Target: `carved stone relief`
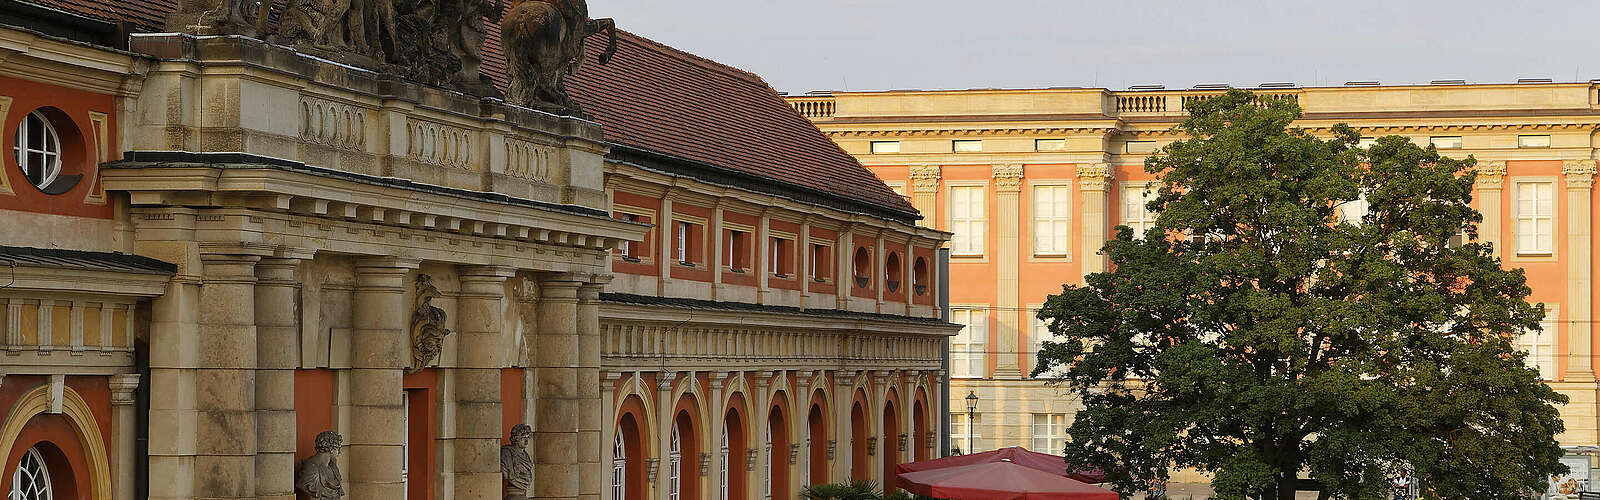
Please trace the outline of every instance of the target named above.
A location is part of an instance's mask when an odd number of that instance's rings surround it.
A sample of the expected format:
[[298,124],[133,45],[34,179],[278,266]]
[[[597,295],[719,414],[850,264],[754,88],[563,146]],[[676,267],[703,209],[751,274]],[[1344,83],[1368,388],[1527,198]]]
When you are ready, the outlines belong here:
[[507,102],[559,114],[582,114],[576,104],[568,97],[565,86],[565,77],[579,69],[584,62],[586,39],[593,34],[604,33],[608,35],[607,48],[599,58],[600,64],[606,64],[615,52],[617,40],[614,21],[610,19],[589,19],[586,0],[513,0],[513,4],[501,21],[501,30],[508,67]]
[[411,323],[412,363],[407,373],[415,373],[420,371],[437,358],[441,350],[443,338],[452,332],[444,327],[446,316],[445,311],[431,304],[431,300],[442,296],[439,290],[432,284],[430,275],[420,273],[415,281],[416,295],[415,302],[416,306]]
[[346,149],[360,150],[365,148],[365,111],[354,106],[308,97],[301,100],[301,139],[315,144]]
[[549,182],[550,178],[549,166],[551,161],[552,150],[527,141],[514,139],[506,139],[506,145],[507,161],[506,174],[514,177],[544,182]]
[[472,164],[472,153],[474,146],[473,133],[465,129],[427,121],[411,119],[406,122],[408,137],[408,157],[423,163],[461,169],[470,169]]
[[339,433],[330,430],[319,433],[315,438],[315,454],[304,460],[296,476],[295,489],[313,500],[335,500],[343,497],[342,478],[335,460],[341,449],[343,438]]

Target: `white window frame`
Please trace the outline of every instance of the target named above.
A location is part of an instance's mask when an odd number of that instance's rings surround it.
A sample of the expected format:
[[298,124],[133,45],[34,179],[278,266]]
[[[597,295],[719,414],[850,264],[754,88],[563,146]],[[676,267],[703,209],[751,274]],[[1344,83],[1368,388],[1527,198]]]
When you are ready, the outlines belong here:
[[12,475],[11,484],[7,499],[12,500],[53,500],[53,486],[48,465],[36,447],[31,447],[23,455]]
[[983,141],[978,139],[956,139],[951,142],[953,153],[974,153],[983,151]]
[[1555,380],[1557,357],[1555,351],[1557,347],[1556,339],[1559,335],[1560,319],[1559,304],[1545,304],[1546,314],[1540,325],[1541,331],[1527,331],[1520,333],[1516,339],[1516,348],[1529,353],[1525,360],[1526,365],[1539,371],[1541,380]]
[[1370,211],[1370,204],[1367,199],[1367,193],[1363,190],[1358,193],[1358,197],[1354,200],[1344,202],[1339,205],[1339,212],[1340,222],[1348,222],[1352,224],[1358,225],[1362,224],[1364,218]]
[[[16,163],[29,183],[42,190],[52,185],[62,172],[62,147],[59,134],[49,119],[41,111],[35,110],[24,117],[19,123],[16,134],[14,148]],[[44,135],[43,149],[30,148],[27,144],[27,137],[32,127],[30,123],[36,120],[41,125]],[[41,155],[43,163],[35,166],[28,158],[35,154]],[[34,182],[30,176],[37,169],[41,170],[40,182]]]
[[[987,184],[967,184],[965,185],[952,185],[948,187],[949,209],[949,230],[953,233],[950,243],[951,255],[961,257],[980,257],[984,255],[986,239],[986,220]],[[963,201],[966,210],[959,210]]]
[[1032,450],[1043,453],[1058,454],[1063,451],[1067,439],[1066,426],[1066,413],[1033,413],[1031,423]]
[[[1034,245],[1033,255],[1055,257],[1068,256],[1073,242],[1072,237],[1073,186],[1069,184],[1037,184],[1033,186],[1032,233]],[[1048,210],[1042,209],[1040,205],[1044,205]],[[1060,211],[1064,205],[1065,212]]]
[[1552,143],[1551,136],[1547,134],[1533,134],[1529,135],[1518,135],[1518,148],[1550,148]]
[[1035,139],[1034,146],[1036,152],[1058,152],[1066,150],[1066,139]]
[[[971,454],[977,452],[976,447],[977,442],[981,437],[981,427],[982,415],[975,412],[970,414],[965,412],[951,412],[950,416],[951,424],[951,445],[959,449],[964,454]],[[973,418],[969,421],[969,416]]]
[[1148,154],[1153,153],[1159,149],[1159,145],[1157,141],[1128,141],[1124,143],[1124,154]]
[[675,221],[675,227],[677,232],[676,237],[675,260],[680,263],[688,262],[687,246],[692,228],[692,223],[685,221]]
[[963,329],[950,339],[950,378],[985,378],[987,369],[988,310],[986,306],[967,306],[965,307],[951,307],[951,323],[964,325]]
[[870,141],[869,146],[869,151],[873,154],[892,154],[901,152],[900,141]]
[[772,500],[773,459],[772,427],[768,426],[765,437],[762,468],[766,476],[762,483],[763,498],[766,500]]
[[[1554,179],[1520,179],[1514,182],[1513,218],[1515,222],[1516,254],[1520,256],[1553,256],[1557,229],[1555,218],[1558,206]],[[1548,206],[1541,206],[1544,197],[1548,197]],[[1541,233],[1541,224],[1545,227]]]
[[[1131,181],[1121,183],[1120,188],[1119,225],[1126,225],[1133,229],[1135,239],[1142,239],[1149,228],[1153,226],[1157,218],[1157,214],[1148,210],[1147,205],[1152,198],[1159,195],[1154,181]],[[1137,205],[1130,205],[1131,200],[1137,200]]]
[[625,441],[622,434],[619,432],[614,435],[613,454],[613,463],[611,491],[613,500],[624,500],[626,497],[626,485],[627,479],[626,462],[627,462]]
[[410,434],[409,417],[411,413],[411,395],[409,391],[402,391],[402,404],[403,414],[401,418],[402,423],[401,427],[406,430],[402,432],[401,441],[401,456],[400,473],[401,491],[404,492],[405,497],[409,497],[409,442]]
[[1432,136],[1428,138],[1428,143],[1438,149],[1460,149],[1463,147],[1462,142],[1462,136]]
[[729,468],[728,467],[729,451],[728,432],[726,427],[724,427],[721,434],[720,465],[720,470],[719,474],[720,482],[719,499],[724,500],[728,499]]
[[668,476],[669,500],[677,500],[680,498],[682,473],[681,469],[682,465],[682,457],[680,436],[678,425],[674,423],[670,434],[669,451],[669,474]]

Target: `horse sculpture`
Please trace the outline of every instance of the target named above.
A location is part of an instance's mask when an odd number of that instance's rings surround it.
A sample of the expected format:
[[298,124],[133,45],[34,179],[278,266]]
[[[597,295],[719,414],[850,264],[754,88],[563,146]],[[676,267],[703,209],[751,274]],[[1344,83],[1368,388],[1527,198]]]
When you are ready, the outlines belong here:
[[613,19],[589,19],[586,0],[515,0],[500,21],[509,71],[505,100],[510,103],[560,114],[583,114],[566,93],[565,77],[582,67],[585,55],[585,40],[592,34],[606,33],[608,37],[607,47],[598,60],[605,65],[616,52],[617,38]]

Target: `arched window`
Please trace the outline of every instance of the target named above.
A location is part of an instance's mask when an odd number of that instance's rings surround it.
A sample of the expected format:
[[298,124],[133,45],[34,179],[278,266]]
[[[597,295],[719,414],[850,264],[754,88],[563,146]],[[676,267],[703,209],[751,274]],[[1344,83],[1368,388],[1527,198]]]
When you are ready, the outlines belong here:
[[17,129],[14,148],[17,164],[29,182],[40,189],[44,189],[54,183],[62,169],[61,153],[62,149],[60,137],[48,118],[41,111],[35,111],[28,114],[19,125]]
[[36,448],[31,448],[24,454],[13,475],[7,500],[52,500],[52,486],[49,471],[42,456]]
[[903,273],[901,258],[899,254],[895,252],[890,252],[886,260],[885,269],[885,285],[890,292],[898,292],[901,284]]
[[670,500],[678,500],[680,492],[681,467],[682,462],[680,436],[678,426],[674,425],[671,433],[669,453],[669,474],[668,479]]
[[872,275],[872,263],[870,254],[865,247],[858,247],[854,253],[853,262],[853,275],[855,283],[858,288],[867,288],[871,282],[870,279]]
[[613,494],[612,498],[616,500],[626,500],[626,481],[627,475],[626,464],[627,460],[625,444],[622,433],[618,432],[615,437],[613,448],[613,468],[611,489]]
[[721,435],[721,446],[720,457],[721,457],[719,478],[720,488],[720,495],[718,498],[725,500],[729,498],[728,493],[728,472],[729,446],[727,428],[723,427]]
[[917,257],[914,261],[912,272],[913,272],[913,286],[915,294],[919,296],[927,295],[929,283],[928,263],[923,257]]

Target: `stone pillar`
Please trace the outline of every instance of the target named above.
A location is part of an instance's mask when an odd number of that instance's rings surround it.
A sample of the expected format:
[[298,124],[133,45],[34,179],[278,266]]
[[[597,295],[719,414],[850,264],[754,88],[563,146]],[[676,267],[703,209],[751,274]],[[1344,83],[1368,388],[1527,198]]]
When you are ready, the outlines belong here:
[[1110,225],[1109,197],[1107,192],[1113,182],[1113,171],[1108,163],[1099,163],[1091,166],[1079,166],[1077,170],[1080,192],[1082,223],[1082,246],[1079,258],[1082,274],[1086,276],[1093,273],[1106,271],[1107,267],[1105,257],[1099,253],[1106,240]]
[[808,215],[802,221],[800,227],[800,233],[796,239],[799,253],[795,261],[798,263],[795,270],[796,278],[801,282],[801,294],[800,309],[807,309],[813,281],[810,270],[814,264],[811,237],[811,224],[812,216]]
[[676,238],[677,225],[673,218],[673,203],[672,198],[676,193],[669,188],[662,196],[656,221],[657,225],[656,265],[658,270],[658,279],[657,294],[665,297],[671,277],[671,270],[677,261],[673,258],[675,254],[673,248]]
[[113,498],[120,500],[133,500],[135,496],[134,486],[135,481],[137,418],[134,393],[140,383],[140,374],[119,374],[109,377],[109,383],[113,415],[113,446],[110,452],[111,465],[115,488]]
[[[728,372],[717,371],[710,374],[708,388],[710,392],[705,396],[711,400],[701,402],[707,410],[706,423],[710,434],[702,442],[709,444],[707,448],[701,452],[710,451],[707,477],[701,478],[701,483],[708,488],[702,490],[705,496],[715,499],[725,498],[719,496],[721,485],[719,476],[725,461],[721,452],[721,437],[726,429],[726,416],[728,411],[723,399],[723,391],[728,382]],[[730,481],[736,471],[729,468],[728,472]],[[730,458],[739,451],[730,449]],[[729,494],[733,494],[730,488]]]
[[[602,372],[600,388],[602,393],[602,421],[600,449],[600,456],[602,472],[609,474],[611,465],[615,459],[613,447],[616,429],[614,423],[617,418],[614,411],[616,400],[615,389],[617,382],[621,380],[623,375],[617,372]],[[603,484],[600,492],[601,500],[626,500],[613,498],[611,494],[611,488],[608,488],[610,476],[606,475],[607,482]]]
[[772,254],[770,226],[771,224],[770,209],[764,208],[759,216],[754,245],[756,251],[752,264],[751,271],[756,273],[758,278],[758,288],[757,303],[766,304],[771,302],[772,291],[769,287],[769,278],[775,271],[770,258]]
[[1476,168],[1477,174],[1476,184],[1478,208],[1483,220],[1479,225],[1479,240],[1490,245],[1495,255],[1504,255],[1501,245],[1502,237],[1502,190],[1506,168],[1505,161],[1493,161],[1479,164]]
[[[762,493],[772,482],[771,468],[763,468],[762,464],[771,464],[773,468],[785,464],[787,459],[786,450],[770,449],[768,445],[770,407],[770,382],[775,373],[783,372],[760,371],[753,374],[754,390],[747,427],[751,433],[746,440],[747,446],[757,451],[754,461],[746,464],[753,472],[739,469],[738,474],[746,474],[747,498],[763,498]],[[782,492],[773,491],[773,497],[778,497]]]
[[220,254],[201,254],[204,277],[199,299],[198,360],[194,373],[196,449],[194,467],[194,496],[207,499],[254,498],[256,494],[256,452],[255,375],[257,347],[255,316],[256,265],[260,257],[252,255]]
[[537,499],[577,499],[580,490],[579,451],[579,420],[582,405],[590,402],[582,400],[578,383],[580,359],[578,332],[578,296],[583,277],[575,274],[562,273],[543,276],[541,280],[538,309],[538,334],[534,351],[534,367],[537,372],[538,392],[533,402],[537,407],[532,448],[535,452],[534,487]]
[[579,363],[577,370],[577,396],[580,401],[578,428],[578,442],[586,444],[579,450],[580,500],[599,500],[601,493],[609,483],[609,462],[603,460],[602,449],[608,455],[612,442],[601,439],[605,429],[611,427],[605,416],[610,399],[603,397],[600,371],[602,344],[599,322],[599,295],[612,279],[610,275],[595,275],[578,287],[576,317]]
[[516,273],[513,268],[497,266],[464,266],[459,268],[460,292],[457,300],[456,341],[456,367],[450,371],[454,378],[455,407],[454,452],[455,494],[461,498],[499,498],[503,496],[499,452],[503,429],[500,375],[504,354],[501,350],[505,315],[506,281]]
[[669,476],[667,469],[669,465],[670,436],[674,425],[675,415],[671,412],[676,402],[672,400],[672,390],[678,372],[668,371],[658,371],[656,375],[657,428],[655,432],[657,442],[653,449],[655,453],[655,478],[656,497],[660,500],[668,500],[672,486],[668,484]]
[[910,167],[910,177],[912,181],[912,205],[925,217],[919,225],[927,227],[940,227],[937,208],[937,197],[941,176],[941,167],[933,165],[917,165]]
[[294,371],[298,364],[299,325],[297,300],[300,290],[298,270],[302,260],[294,258],[265,258],[256,265],[257,281],[255,291],[256,313],[256,351],[257,363],[255,391],[257,454],[255,458],[256,495],[260,499],[291,500],[295,498],[294,482],[297,430],[294,403]]
[[[404,461],[403,441],[408,431],[406,410],[404,406],[403,371],[410,363],[408,292],[412,289],[407,282],[408,273],[420,265],[417,260],[394,258],[366,258],[356,262],[351,338],[349,409],[351,421],[348,426],[347,450],[349,469],[344,473],[350,485],[347,491],[349,500],[387,500],[405,497],[401,474]],[[420,470],[411,472],[418,475],[434,473]]]
[[853,270],[853,266],[855,246],[853,224],[846,224],[838,234],[838,240],[835,246],[835,281],[837,294],[836,298],[837,302],[836,308],[840,310],[849,310],[850,301],[856,287]]
[[834,450],[831,478],[836,482],[848,482],[852,481],[853,455],[853,425],[850,414],[854,403],[854,382],[858,372],[841,370],[835,373],[834,408],[835,413],[833,442]]
[[[873,274],[869,275],[875,288],[875,301],[874,312],[882,314],[883,310],[884,295],[887,285],[887,253],[885,249],[884,231],[880,230],[874,239],[873,257],[874,267]],[[904,281],[904,275],[901,280]]]
[[996,207],[995,211],[998,243],[994,256],[997,272],[996,316],[998,341],[995,350],[997,364],[995,377],[1002,379],[1021,379],[1022,374],[1019,362],[1019,336],[1022,331],[1020,320],[1023,314],[1019,298],[1019,275],[1020,192],[1025,168],[1018,164],[991,167],[996,189]]
[[712,279],[711,291],[713,300],[717,300],[721,295],[723,284],[723,269],[732,267],[732,262],[724,262],[732,255],[724,256],[723,252],[727,242],[723,235],[725,210],[721,207],[721,198],[713,202],[711,217],[707,222],[706,229],[710,244],[708,250],[707,260],[710,264]]
[[198,320],[200,281],[197,275],[179,275],[169,284],[165,294],[153,299],[150,335],[150,345],[159,347],[150,351],[150,405],[148,426],[149,498],[156,500],[194,499],[195,452],[197,447],[195,410],[196,404],[195,366],[198,356]]
[[1565,381],[1595,381],[1595,376],[1591,360],[1593,354],[1591,333],[1592,305],[1592,207],[1592,191],[1596,169],[1596,160],[1570,160],[1565,163],[1563,172],[1567,193],[1567,239],[1568,245],[1567,266],[1568,284],[1566,320],[1569,330],[1569,361]]

